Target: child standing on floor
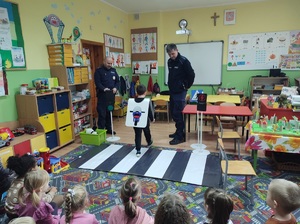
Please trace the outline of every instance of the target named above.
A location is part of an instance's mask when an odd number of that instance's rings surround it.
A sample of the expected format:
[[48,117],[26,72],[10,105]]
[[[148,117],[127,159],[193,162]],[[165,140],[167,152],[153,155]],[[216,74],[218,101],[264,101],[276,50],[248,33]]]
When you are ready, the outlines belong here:
[[291,213],[300,207],[300,188],[297,184],[287,180],[283,179],[273,179],[270,184],[268,190],[266,202],[270,206],[274,213],[266,222],[266,224],[278,224],[282,223],[287,224],[296,224],[297,222],[295,216]]
[[204,196],[204,205],[207,212],[207,221],[203,223],[206,224],[232,224],[232,222],[230,219],[230,215],[233,210],[233,202],[231,198],[227,195],[225,191],[221,189],[212,188],[208,188],[205,193]]
[[[24,186],[20,189],[18,193],[19,205],[15,205],[15,209],[19,217],[28,216],[33,217],[37,224],[55,224],[59,223],[59,217],[51,214],[54,210],[51,205],[43,200],[42,197],[43,193],[48,189],[49,185],[49,179],[50,181],[49,175],[45,170],[41,169],[37,169],[29,172],[25,175],[24,182]],[[24,195],[23,187],[27,193]]]
[[113,208],[110,214],[108,221],[109,224],[135,224],[139,223],[148,224],[153,224],[154,222],[153,217],[149,216],[145,210],[137,205],[137,203],[141,196],[141,183],[136,177],[132,177],[127,180],[123,185],[120,190],[120,195],[123,205],[118,205]]
[[91,214],[85,212],[85,209],[89,204],[88,194],[84,186],[79,185],[75,185],[73,189],[68,189],[68,191],[65,196],[65,215],[61,217],[60,222],[60,224],[83,224],[87,223],[92,224],[99,224],[99,223],[96,219],[95,215]]
[[171,194],[167,193],[163,198],[158,206],[157,213],[156,211],[155,218],[155,224],[170,224],[168,223],[177,224],[190,224],[191,222],[191,218],[188,210],[181,197],[175,194]]
[[[135,135],[135,143],[137,152],[136,153],[137,157],[140,157],[141,153],[141,146],[142,132],[143,130],[147,143],[147,147],[149,147],[151,146],[153,142],[151,137],[150,126],[150,121],[153,122],[155,121],[154,116],[152,104],[150,101],[148,112],[148,117],[147,124],[145,128],[142,128],[134,127]],[[136,89],[137,93],[137,98],[135,98],[135,102],[139,103],[143,101],[146,95],[146,88],[144,85],[140,84],[141,85],[138,85]]]

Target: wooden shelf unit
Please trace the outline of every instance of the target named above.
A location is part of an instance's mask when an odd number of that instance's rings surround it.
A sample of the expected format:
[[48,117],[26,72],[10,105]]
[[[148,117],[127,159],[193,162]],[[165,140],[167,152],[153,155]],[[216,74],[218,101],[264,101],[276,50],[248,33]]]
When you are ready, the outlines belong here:
[[251,102],[254,102],[256,97],[257,99],[259,96],[264,94],[267,95],[273,94],[274,95],[280,95],[281,91],[281,89],[274,89],[275,85],[278,85],[289,86],[289,77],[268,77],[264,76],[266,77],[253,77],[251,78],[250,87],[250,98]]
[[74,141],[75,137],[74,136],[73,123],[71,110],[72,106],[70,92],[68,89],[63,91],[53,92],[49,93],[32,95],[16,95],[16,99],[18,116],[19,124],[20,126],[31,125],[35,126],[39,132],[45,132],[47,146],[52,151],[62,147]]
[[[65,89],[69,90],[73,93],[77,91],[81,91],[87,88],[91,94],[88,73],[88,66],[65,66],[59,65],[61,66],[50,66],[50,72],[52,77],[57,77],[58,79],[59,85],[64,87]],[[88,127],[92,127],[92,103],[90,98],[83,99],[77,100],[72,98],[73,94],[71,94],[72,110],[72,121],[74,129],[74,135],[77,136],[79,132]],[[78,114],[77,106],[83,105],[81,104],[87,104],[87,111],[81,114]],[[72,69],[74,76],[73,80],[69,78],[69,73]]]

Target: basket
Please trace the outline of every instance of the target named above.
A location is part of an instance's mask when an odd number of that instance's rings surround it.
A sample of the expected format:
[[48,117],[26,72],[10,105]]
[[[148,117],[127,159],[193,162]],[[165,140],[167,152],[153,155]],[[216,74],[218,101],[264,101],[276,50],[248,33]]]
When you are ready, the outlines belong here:
[[289,171],[300,172],[300,161],[299,163],[300,154],[291,153],[287,153],[273,152],[272,154],[272,158],[275,164],[277,169],[280,170]]
[[80,137],[82,141],[82,144],[92,145],[96,145],[98,146],[106,141],[106,130],[100,129],[96,129],[97,135],[93,134],[89,134],[85,133],[85,131],[80,132]]

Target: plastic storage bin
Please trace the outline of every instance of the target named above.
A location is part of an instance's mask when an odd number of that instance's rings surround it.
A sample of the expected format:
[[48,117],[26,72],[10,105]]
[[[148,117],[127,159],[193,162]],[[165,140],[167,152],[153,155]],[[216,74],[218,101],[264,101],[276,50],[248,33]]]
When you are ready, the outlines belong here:
[[89,134],[85,133],[85,131],[80,132],[80,137],[82,141],[82,144],[93,145],[99,145],[105,142],[106,140],[106,130],[100,129],[96,129],[97,135],[93,134]]

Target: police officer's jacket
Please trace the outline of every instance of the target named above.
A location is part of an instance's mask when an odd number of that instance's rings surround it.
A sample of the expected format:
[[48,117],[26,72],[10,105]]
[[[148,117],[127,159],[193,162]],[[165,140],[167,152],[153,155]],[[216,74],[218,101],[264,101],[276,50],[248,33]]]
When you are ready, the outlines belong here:
[[114,88],[118,89],[119,85],[119,77],[117,73],[115,68],[113,68],[107,69],[107,68],[103,66],[98,68],[97,68],[95,72],[94,77],[96,87],[97,95],[103,93],[105,88],[109,88],[111,90]]
[[193,85],[195,74],[190,62],[187,58],[183,56],[178,53],[178,55],[175,60],[169,59],[168,62],[169,73],[168,78],[168,86],[171,93],[180,93],[187,90],[188,89]]

